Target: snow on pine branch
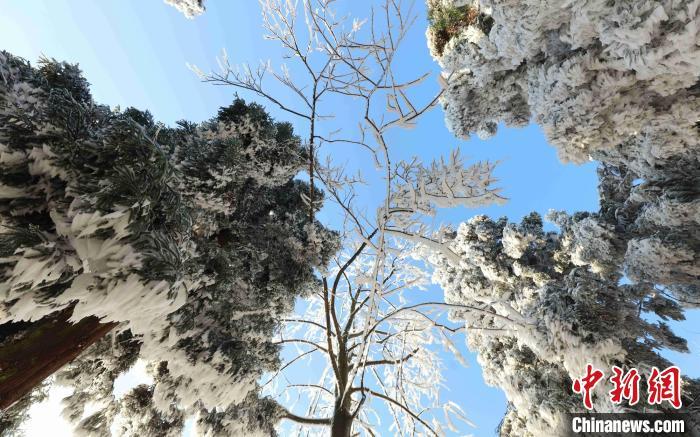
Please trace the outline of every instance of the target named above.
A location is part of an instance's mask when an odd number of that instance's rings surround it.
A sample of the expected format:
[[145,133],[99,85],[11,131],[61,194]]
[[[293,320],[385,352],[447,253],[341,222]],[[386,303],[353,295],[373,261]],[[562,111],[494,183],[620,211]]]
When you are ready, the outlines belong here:
[[441,99],[449,128],[463,138],[475,132],[484,138],[495,134],[498,123],[520,127],[531,121],[541,126],[549,143],[556,147],[562,160],[580,163],[592,160],[600,161],[602,214],[576,223],[570,241],[578,246],[581,263],[597,257],[596,270],[622,269],[629,280],[667,285],[681,299],[700,295],[698,287],[698,231],[697,208],[700,101],[697,84],[700,79],[700,2],[696,0],[672,1],[630,1],[623,4],[600,2],[555,2],[547,6],[534,2],[427,0],[431,25],[427,33],[432,53],[443,69],[444,89]]
[[[278,418],[273,414],[268,423],[255,422],[256,410],[270,406],[257,398],[256,381],[263,372],[277,368],[279,350],[270,341],[279,316],[292,308],[296,294],[313,279],[313,267],[324,265],[335,250],[337,235],[315,222],[310,224],[303,196],[310,196],[308,183],[293,179],[304,161],[305,151],[290,124],[275,122],[259,105],[237,100],[220,110],[212,120],[198,124],[181,121],[174,129],[155,122],[149,113],[131,108],[121,111],[94,103],[86,81],[76,66],[43,59],[36,68],[6,52],[0,52],[0,317],[0,322],[33,321],[72,305],[74,321],[91,316],[119,323],[115,337],[130,337],[129,351],[86,355],[72,368],[101,374],[101,379],[73,378],[76,394],[67,404],[79,433],[107,429],[121,415],[139,415],[133,408],[138,404],[149,418],[169,413],[174,433],[183,424],[174,418],[201,413],[203,429],[270,429]],[[152,364],[154,384],[131,393],[144,401],[128,405],[117,399],[103,399],[97,412],[81,421],[82,414],[92,397],[104,392],[124,368],[116,362],[134,362],[138,357]],[[143,432],[153,434],[152,421]]]
[[184,14],[187,18],[192,19],[201,14],[205,12],[204,0],[164,0],[166,4],[175,7],[179,11]]
[[[441,98],[449,128],[463,138],[475,133],[483,138],[494,135],[500,122],[515,127],[537,122],[563,161],[582,162],[598,160],[600,207],[598,212],[552,213],[549,217],[561,228],[561,234],[542,233],[539,222],[527,218],[520,226],[476,218],[462,225],[450,250],[462,259],[444,256],[440,279],[449,298],[457,302],[505,302],[540,321],[540,332],[504,336],[500,326],[490,323],[470,333],[469,346],[478,352],[487,382],[502,387],[512,405],[499,431],[506,436],[553,434],[562,423],[563,415],[577,404],[550,386],[568,386],[585,362],[597,362],[608,369],[613,362],[636,367],[659,361],[658,368],[671,365],[655,353],[661,347],[684,352],[688,346],[663,323],[649,324],[643,314],[668,311],[674,321],[683,318],[683,308],[696,308],[700,296],[697,248],[700,244],[697,214],[698,157],[700,153],[698,82],[700,78],[700,1],[556,2],[545,5],[535,2],[428,0],[430,27],[427,34],[431,52],[442,68],[444,92]],[[689,399],[698,395],[697,381],[688,379]],[[609,411],[611,405],[595,404],[596,411]],[[467,313],[465,325],[480,325]],[[622,276],[632,283],[620,285]]]
[[[486,383],[502,388],[513,408],[507,411],[500,435],[521,436],[557,435],[566,427],[565,414],[582,409],[580,399],[560,387],[570,387],[573,379],[578,378],[588,363],[604,370],[616,365],[643,369],[653,365],[662,368],[672,364],[656,353],[663,348],[687,353],[687,342],[673,333],[664,322],[651,322],[649,315],[678,320],[683,318],[681,306],[672,297],[660,295],[650,284],[620,284],[619,272],[597,268],[595,260],[583,261],[577,245],[571,243],[575,227],[571,224],[588,218],[574,215],[567,223],[559,216],[562,233],[543,232],[541,218],[533,212],[519,224],[478,216],[460,225],[449,246],[458,260],[438,254],[434,259],[437,266],[433,279],[444,288],[446,302],[467,306],[478,306],[508,317],[497,317],[488,313],[456,309],[450,312],[452,321],[462,321],[468,332],[468,347],[477,353]],[[619,412],[619,408],[609,402],[605,389],[599,389],[594,398],[594,411],[599,412]],[[684,389],[689,400],[700,391],[698,381],[688,378]]]

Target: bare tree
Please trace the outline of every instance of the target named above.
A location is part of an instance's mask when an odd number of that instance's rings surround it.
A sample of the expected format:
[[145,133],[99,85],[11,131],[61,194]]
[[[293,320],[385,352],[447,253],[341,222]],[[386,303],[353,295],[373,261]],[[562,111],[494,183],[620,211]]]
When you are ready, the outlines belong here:
[[[443,385],[441,357],[436,346],[441,345],[453,353],[458,360],[463,360],[453,340],[454,334],[461,333],[465,326],[454,327],[444,321],[441,312],[448,309],[479,312],[517,324],[514,320],[477,306],[453,305],[435,301],[416,299],[415,291],[425,285],[428,279],[425,270],[411,259],[410,244],[392,245],[391,253],[384,257],[386,264],[378,285],[373,272],[377,257],[374,249],[361,245],[338,261],[331,274],[323,278],[321,288],[313,291],[304,314],[283,319],[286,324],[277,343],[291,345],[295,354],[282,368],[263,383],[267,392],[287,400],[288,409],[282,417],[297,422],[299,430],[311,425],[330,425],[332,436],[348,436],[361,430],[368,435],[375,435],[376,417],[382,413],[391,418],[391,431],[397,435],[443,435],[445,426],[457,432],[452,418],[468,422],[458,405],[439,399]],[[319,370],[317,378],[301,381],[286,374],[292,366],[305,366]],[[303,413],[291,413],[291,409],[304,409]],[[295,397],[302,399],[298,404],[290,403]]]
[[[205,81],[220,85],[228,85],[252,92],[274,104],[284,111],[305,122],[308,132],[306,146],[308,150],[308,172],[311,189],[311,198],[306,199],[310,206],[310,216],[313,222],[314,211],[313,198],[315,180],[314,173],[315,159],[319,142],[325,139],[317,133],[317,123],[327,117],[320,113],[319,108],[322,97],[330,91],[335,74],[336,58],[330,53],[324,53],[315,25],[311,20],[312,4],[304,0],[303,10],[307,36],[302,39],[298,2],[260,0],[263,11],[263,26],[267,33],[266,38],[280,43],[286,52],[285,58],[297,60],[303,67],[301,77],[292,77],[289,67],[285,64],[278,70],[274,70],[268,62],[262,62],[256,67],[247,64],[240,66],[231,65],[225,49],[219,59],[220,71],[208,75],[193,67],[194,71]],[[267,78],[271,78],[291,92],[296,101],[287,102],[267,91]],[[349,39],[354,30],[342,34],[342,39]],[[330,1],[322,1],[321,5],[325,11]]]
[[[458,150],[453,151],[448,159],[438,159],[427,166],[418,160],[393,162],[388,135],[394,129],[412,129],[420,117],[435,106],[442,92],[422,104],[413,96],[429,74],[403,79],[393,70],[397,51],[415,18],[411,8],[398,0],[385,0],[363,21],[340,16],[333,10],[334,0],[261,0],[263,20],[269,39],[279,42],[286,51],[286,58],[297,62],[303,76],[294,78],[288,65],[274,71],[268,61],[256,67],[231,65],[225,53],[220,60],[221,71],[209,74],[193,68],[205,81],[254,92],[308,125],[309,176],[312,182],[323,189],[342,216],[344,249],[329,271],[319,271],[319,285],[310,291],[306,314],[283,319],[278,344],[296,347],[297,354],[264,384],[267,391],[278,396],[295,392],[306,397],[303,413],[294,412],[294,405],[283,409],[282,417],[311,432],[315,426],[330,427],[332,436],[349,436],[355,433],[374,435],[372,414],[383,404],[393,419],[393,431],[400,435],[427,434],[442,435],[444,422],[451,426],[451,417],[463,417],[455,404],[439,402],[439,392],[442,380],[439,355],[433,346],[438,342],[456,351],[449,337],[460,330],[444,323],[440,312],[449,309],[484,312],[522,324],[515,314],[495,314],[488,305],[469,307],[419,299],[415,292],[428,282],[428,271],[414,258],[419,247],[451,253],[438,232],[427,225],[424,217],[432,215],[437,207],[474,206],[503,201],[494,187],[493,163],[479,163],[466,167]],[[358,194],[363,175],[351,175],[333,161],[333,146],[354,145],[367,151],[384,180],[383,199],[371,216],[366,200]],[[350,137],[332,129],[332,112],[324,107],[330,98],[348,100],[357,107],[358,132]],[[312,359],[320,355],[326,366],[315,383],[298,383],[287,379],[286,372],[292,366]],[[285,87],[297,101],[289,101],[273,94],[266,82],[269,77]],[[312,218],[315,204],[308,198]],[[439,410],[445,413],[444,420],[435,415]]]

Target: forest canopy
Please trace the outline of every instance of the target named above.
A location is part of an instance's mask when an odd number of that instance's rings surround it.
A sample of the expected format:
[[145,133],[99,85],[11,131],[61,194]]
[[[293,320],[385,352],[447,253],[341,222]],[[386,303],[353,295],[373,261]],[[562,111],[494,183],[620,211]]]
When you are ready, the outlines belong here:
[[[681,414],[691,432],[700,432],[700,380],[681,373],[672,361],[694,347],[681,323],[700,303],[700,0],[548,2],[500,0],[427,0],[418,13],[409,0],[369,1],[364,18],[335,0],[259,0],[263,38],[275,47],[277,59],[236,63],[224,49],[212,71],[187,63],[193,79],[240,94],[206,121],[162,124],[147,110],[106,106],[95,101],[79,66],[42,57],[36,65],[0,50],[0,433],[1,437],[20,436],[30,408],[46,399],[51,383],[72,389],[60,408],[78,436],[179,436],[186,432],[209,436],[330,435],[334,437],[390,435],[451,435],[473,430],[469,412],[445,394],[456,374],[445,363],[467,364],[462,351],[471,350],[485,383],[501,390],[508,405],[496,432],[503,437],[567,436],[572,412]],[[510,187],[499,183],[500,161],[469,161],[459,148],[437,149],[431,136],[414,158],[404,152],[421,138],[409,133],[435,108],[442,108],[447,134],[489,148],[504,130],[519,141],[524,127],[539,129],[562,163],[595,163],[600,207],[515,213],[499,218],[491,207],[506,203]],[[678,377],[674,402],[631,401],[611,402],[610,380],[581,388],[598,369],[639,377],[670,370]],[[168,17],[193,25],[222,9],[203,0],[165,0]],[[410,29],[425,24],[427,47],[438,81],[418,69]],[[141,365],[149,379],[116,396],[116,380]],[[542,171],[537,154],[523,164],[523,175]],[[349,155],[363,162],[357,168],[345,161]]]

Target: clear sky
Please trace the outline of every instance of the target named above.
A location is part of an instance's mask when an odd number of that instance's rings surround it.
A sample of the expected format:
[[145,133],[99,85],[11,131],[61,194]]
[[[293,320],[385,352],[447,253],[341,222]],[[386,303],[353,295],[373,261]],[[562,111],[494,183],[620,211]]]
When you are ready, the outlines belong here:
[[[98,103],[150,110],[157,120],[170,124],[180,119],[200,121],[215,115],[217,107],[231,103],[235,89],[202,84],[185,64],[195,64],[205,71],[216,68],[215,57],[226,47],[232,63],[271,59],[274,66],[281,62],[279,49],[271,42],[263,40],[259,6],[255,0],[208,0],[206,14],[190,21],[160,0],[0,0],[0,48],[35,62],[41,55],[79,64],[91,85],[93,96]],[[533,210],[543,214],[550,209],[573,211],[598,209],[594,163],[578,166],[561,164],[536,125],[521,129],[501,128],[495,137],[486,141],[475,139],[464,141],[454,138],[446,128],[441,110],[437,109],[423,117],[416,129],[393,138],[400,159],[416,155],[427,160],[446,154],[457,145],[471,159],[501,161],[497,174],[509,202],[505,205],[472,210],[460,209],[440,212],[436,219],[440,223],[459,223],[478,213],[495,217],[506,216],[516,222]],[[499,390],[485,385],[473,354],[468,354],[469,368],[463,368],[454,359],[446,358],[450,392],[445,396],[460,404],[478,428],[464,430],[476,436],[491,436],[505,409],[505,398]],[[413,75],[428,71],[438,74],[439,68],[429,56],[424,35],[427,25],[423,1],[418,0],[415,4],[419,17],[400,54],[399,74]],[[30,437],[71,435],[57,415],[57,399],[52,401],[35,409],[28,433]],[[696,358],[700,345],[699,318],[696,313],[693,319],[681,325],[677,333],[687,337]],[[369,165],[366,155],[354,150],[343,149],[336,152],[354,168]],[[340,1],[354,15],[361,18],[367,15],[371,0]],[[699,366],[687,355],[675,358],[685,372],[695,376],[700,376]],[[296,123],[300,134],[306,133],[296,121],[272,106],[266,105],[275,118]],[[347,108],[338,108],[335,115],[342,126]],[[438,86],[434,77],[425,96],[436,91]],[[255,97],[241,93],[248,101]]]

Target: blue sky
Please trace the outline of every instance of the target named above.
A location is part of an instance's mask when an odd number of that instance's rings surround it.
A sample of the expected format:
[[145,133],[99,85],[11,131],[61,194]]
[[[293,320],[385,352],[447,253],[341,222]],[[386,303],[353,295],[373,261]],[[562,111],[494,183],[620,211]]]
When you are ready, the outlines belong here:
[[[202,84],[185,65],[191,62],[206,71],[216,68],[215,57],[226,47],[232,63],[271,59],[274,66],[281,62],[279,48],[272,42],[263,40],[259,7],[257,1],[209,0],[207,13],[190,21],[160,0],[0,0],[0,48],[35,62],[41,55],[79,64],[89,82],[96,101],[113,106],[130,106],[150,110],[157,120],[170,124],[180,119],[201,121],[214,115],[218,107],[231,102],[235,89]],[[478,213],[518,221],[532,210],[545,214],[550,209],[573,211],[598,209],[594,163],[578,166],[561,164],[536,125],[520,129],[501,128],[495,137],[485,141],[474,138],[467,141],[457,140],[445,127],[442,110],[436,109],[425,116],[414,130],[391,137],[397,158],[408,158],[414,155],[429,160],[447,153],[458,145],[465,155],[475,160],[501,161],[496,173],[509,201],[506,205],[469,210],[461,209],[441,211],[436,218],[437,223],[459,223]],[[474,356],[469,354],[470,368],[464,369],[454,359],[446,358],[446,374],[450,387],[449,398],[460,404],[478,428],[464,430],[477,436],[492,436],[505,408],[505,398],[499,390],[485,385]],[[427,26],[423,2],[416,1],[418,19],[399,56],[398,73],[411,76],[428,71],[438,74],[439,69],[428,54],[424,33]],[[678,326],[678,334],[688,337],[696,359],[700,344],[700,318],[695,312],[692,319]],[[355,149],[344,148],[331,151],[351,167],[363,168],[369,164],[368,156]],[[356,17],[366,17],[371,0],[347,0],[342,4]],[[693,363],[690,355],[674,356],[683,371],[695,376],[700,375],[699,364]],[[294,122],[300,134],[306,134],[298,122],[274,107],[266,105],[275,118]],[[349,107],[335,109],[336,121],[342,127]],[[439,88],[434,76],[423,97],[427,97]],[[56,407],[47,407],[39,413],[49,415]],[[242,97],[252,101],[253,96],[240,93]],[[323,217],[332,224],[333,216]]]

